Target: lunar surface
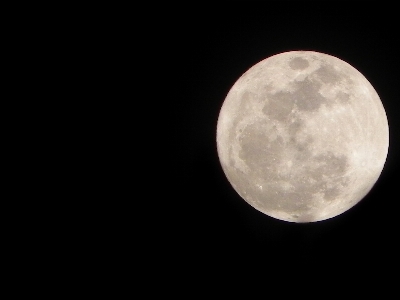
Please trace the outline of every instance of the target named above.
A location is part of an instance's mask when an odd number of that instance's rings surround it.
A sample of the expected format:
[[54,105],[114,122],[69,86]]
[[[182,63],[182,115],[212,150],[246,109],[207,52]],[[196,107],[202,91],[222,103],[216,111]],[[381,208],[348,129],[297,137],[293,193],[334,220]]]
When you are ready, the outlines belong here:
[[365,77],[356,69],[344,61],[327,54],[310,51],[291,51],[272,56],[254,65],[236,81],[225,98],[218,117],[216,138],[218,155],[223,170],[229,182],[240,196],[249,204],[266,215],[281,220],[300,223],[320,221],[335,217],[351,208],[366,196],[378,179],[384,167],[389,147],[389,129],[385,111],[377,92]]

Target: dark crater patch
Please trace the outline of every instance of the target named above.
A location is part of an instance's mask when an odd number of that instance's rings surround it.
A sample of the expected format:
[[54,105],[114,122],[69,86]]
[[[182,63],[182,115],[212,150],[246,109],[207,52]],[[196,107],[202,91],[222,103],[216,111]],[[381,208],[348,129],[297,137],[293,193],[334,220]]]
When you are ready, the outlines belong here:
[[328,201],[332,201],[336,199],[340,194],[340,189],[337,187],[331,187],[324,190],[324,199]]
[[318,168],[313,171],[317,179],[323,176],[327,177],[327,181],[321,181],[318,186],[318,190],[324,193],[324,199],[328,201],[335,200],[340,193],[340,189],[338,186],[348,186],[347,177],[344,176],[348,167],[347,157],[343,155],[341,156],[334,155],[333,153],[328,152],[328,153],[319,155],[315,158]]
[[333,66],[328,65],[324,65],[315,71],[315,73],[317,76],[323,83],[327,83],[332,84],[339,82],[345,76],[339,75],[338,71],[335,70]]
[[307,161],[312,158],[312,154],[309,148],[309,146],[311,139],[309,141],[303,142],[296,142],[295,145],[295,153],[294,160],[300,162]]
[[300,57],[295,57],[289,62],[289,66],[294,70],[301,70],[305,69],[309,66],[309,62],[307,60]]
[[330,152],[329,152],[325,154],[321,154],[315,157],[315,159],[318,163],[320,165],[320,169],[326,174],[331,174],[334,176],[338,175],[342,175],[346,172],[347,166],[347,160],[346,156],[342,155],[343,156],[337,156]]
[[[255,94],[247,91],[245,91],[242,96],[239,106],[238,111],[242,113],[246,112],[250,103],[252,103],[253,99],[257,96]],[[241,119],[237,117],[233,119],[233,123],[231,127],[236,128],[239,123],[239,122]],[[230,130],[229,133],[229,140],[232,142],[235,136],[235,132],[234,130]]]
[[321,85],[320,83],[311,80],[307,78],[303,81],[294,83],[295,87],[295,91],[293,92],[282,91],[269,95],[267,104],[263,108],[262,112],[271,118],[280,121],[286,121],[288,116],[292,113],[293,109],[297,107],[300,111],[315,111],[319,109],[321,105],[327,101],[319,92]]
[[322,103],[327,100],[319,93],[320,85],[319,83],[312,81],[307,78],[303,81],[296,83],[297,89],[293,95],[295,97],[297,106],[300,110],[309,111],[313,111],[318,110]]
[[269,96],[267,104],[263,108],[263,113],[267,115],[271,118],[280,121],[285,121],[290,113],[292,112],[296,100],[293,94],[286,92],[279,92]]
[[344,104],[348,103],[350,98],[349,94],[345,93],[341,91],[339,91],[336,96],[337,100],[341,103]]
[[303,122],[304,123],[301,119],[298,118],[294,120],[295,121],[291,123],[288,128],[288,132],[289,134],[292,138],[294,140],[295,135],[300,131],[303,126]]
[[275,129],[273,127],[266,129],[258,123],[256,123],[246,127],[246,128],[241,135],[240,140],[241,149],[239,155],[239,156],[249,167],[251,171],[251,176],[256,176],[262,178],[267,178],[275,173],[270,171],[275,167],[276,163],[281,160],[283,144],[282,137],[278,136],[274,141],[269,138]]

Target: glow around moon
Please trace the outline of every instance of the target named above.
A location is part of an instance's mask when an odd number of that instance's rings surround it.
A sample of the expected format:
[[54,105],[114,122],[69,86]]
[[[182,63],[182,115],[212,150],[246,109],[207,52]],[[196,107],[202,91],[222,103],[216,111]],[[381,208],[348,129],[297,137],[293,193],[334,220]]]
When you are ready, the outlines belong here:
[[291,51],[272,56],[254,65],[237,80],[227,95],[219,114],[217,126],[217,150],[221,165],[228,180],[239,195],[254,208],[271,217],[290,222],[313,222],[328,219],[343,213],[358,203],[371,189],[381,174],[387,157],[389,142],[389,131],[386,113],[377,93],[367,79],[357,70],[347,63],[333,56],[311,51]]

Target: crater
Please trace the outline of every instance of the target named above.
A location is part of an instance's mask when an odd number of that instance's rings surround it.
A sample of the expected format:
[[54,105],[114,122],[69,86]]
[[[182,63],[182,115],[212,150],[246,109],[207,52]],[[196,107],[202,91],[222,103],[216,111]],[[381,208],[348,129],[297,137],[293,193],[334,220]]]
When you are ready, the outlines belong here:
[[305,59],[300,57],[294,57],[289,63],[290,68],[294,70],[301,70],[305,69],[309,66],[309,62]]

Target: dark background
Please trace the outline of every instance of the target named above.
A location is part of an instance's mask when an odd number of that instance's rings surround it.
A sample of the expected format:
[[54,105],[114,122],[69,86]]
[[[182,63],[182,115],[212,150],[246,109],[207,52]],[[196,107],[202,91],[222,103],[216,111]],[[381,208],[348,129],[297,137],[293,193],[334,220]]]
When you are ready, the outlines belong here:
[[[32,232],[32,241],[16,233],[14,238],[25,243],[16,246],[21,253],[11,264],[27,259],[35,263],[36,267],[22,269],[15,265],[15,272],[24,276],[27,269],[47,287],[52,285],[38,274],[43,273],[67,286],[57,291],[69,291],[75,286],[86,286],[90,292],[103,291],[113,280],[133,292],[142,287],[146,293],[189,292],[183,299],[192,299],[201,292],[214,296],[212,286],[235,292],[246,279],[254,287],[284,296],[294,283],[301,282],[304,290],[295,290],[301,298],[315,293],[316,281],[308,281],[311,275],[318,277],[329,287],[321,296],[353,284],[359,278],[383,279],[397,278],[399,255],[398,237],[399,213],[397,178],[399,174],[399,41],[397,9],[387,2],[349,1],[232,1],[207,3],[191,1],[187,4],[147,2],[147,9],[135,2],[111,10],[109,3],[55,8],[39,7],[40,15],[24,6],[33,21],[22,24],[21,34],[11,34],[23,44],[10,44],[19,51],[16,60],[23,66],[14,70],[27,78],[29,83],[16,89],[28,92],[28,105],[19,103],[35,120],[23,128],[33,132],[33,142],[22,149],[35,164],[25,175],[32,178],[33,189],[23,184],[18,187],[39,199],[27,198],[29,205],[21,204],[29,215],[22,231]],[[352,209],[330,220],[306,224],[289,223],[266,216],[249,205],[231,187],[219,163],[216,146],[216,130],[218,113],[229,90],[238,78],[253,65],[270,56],[289,50],[313,50],[333,55],[349,63],[366,76],[380,96],[387,113],[390,129],[390,147],[387,161],[381,177],[368,195]],[[276,290],[270,278],[286,283],[285,289]],[[364,281],[355,288],[370,290]],[[42,167],[42,161],[49,161],[49,169]],[[66,280],[57,276],[65,272]],[[47,173],[44,180],[39,172]],[[40,131],[35,125],[42,122]]]
[[[169,170],[164,173],[170,189],[164,199],[169,209],[162,231],[166,247],[173,253],[172,260],[190,274],[203,269],[224,273],[243,268],[262,270],[278,269],[293,274],[316,273],[327,269],[360,274],[375,269],[391,268],[397,265],[399,249],[397,245],[399,212],[397,178],[399,174],[399,67],[399,42],[394,7],[378,2],[280,1],[256,2],[234,1],[216,5],[195,5],[176,8],[176,13],[166,15],[168,20],[157,30],[164,39],[160,46],[167,61],[168,87],[165,106],[172,110],[167,112],[169,123],[165,132],[165,140],[171,143],[171,151],[167,157]],[[272,55],[289,50],[311,50],[333,55],[347,62],[360,71],[370,82],[380,96],[387,114],[390,130],[390,146],[387,161],[381,176],[369,194],[353,208],[339,216],[322,222],[303,224],[289,223],[271,218],[251,207],[234,191],[224,174],[219,162],[216,149],[216,129],[218,114],[225,97],[233,84],[249,67]]]

